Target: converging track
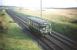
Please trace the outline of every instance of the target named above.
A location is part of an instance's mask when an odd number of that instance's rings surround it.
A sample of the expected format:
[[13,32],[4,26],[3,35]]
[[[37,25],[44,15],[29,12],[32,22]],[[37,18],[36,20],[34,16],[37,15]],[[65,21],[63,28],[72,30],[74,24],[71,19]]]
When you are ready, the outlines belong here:
[[77,50],[77,43],[76,42],[61,34],[54,31],[51,32],[51,34],[46,35],[42,37],[38,36],[37,36],[28,30],[25,22],[25,17],[29,16],[28,15],[20,14],[14,11],[8,10],[5,11],[14,19],[14,21],[18,23],[20,27],[21,26],[24,30],[26,32],[27,32],[34,37],[37,41],[38,43],[39,41],[39,43],[43,48],[45,50]]

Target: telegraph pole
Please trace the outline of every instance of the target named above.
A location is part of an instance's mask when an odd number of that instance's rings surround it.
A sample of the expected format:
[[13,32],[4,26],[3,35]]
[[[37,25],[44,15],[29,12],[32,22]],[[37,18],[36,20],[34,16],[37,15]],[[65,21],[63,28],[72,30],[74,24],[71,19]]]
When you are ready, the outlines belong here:
[[[40,16],[42,19],[42,0],[40,0]],[[38,40],[38,45],[40,48],[39,42]]]
[[42,19],[42,0],[40,0],[40,15]]

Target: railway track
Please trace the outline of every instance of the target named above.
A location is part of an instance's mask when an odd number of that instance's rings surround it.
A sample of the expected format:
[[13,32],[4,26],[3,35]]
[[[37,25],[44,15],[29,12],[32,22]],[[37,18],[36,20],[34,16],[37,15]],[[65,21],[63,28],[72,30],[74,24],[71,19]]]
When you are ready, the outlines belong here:
[[55,38],[66,45],[72,49],[76,49],[75,50],[77,49],[77,43],[73,41],[67,37],[63,38],[65,37],[59,35],[55,32],[52,32],[54,33],[49,35]]
[[[52,32],[52,33],[48,35],[46,35],[43,37],[37,37],[37,40],[39,43],[44,49],[45,50],[77,50],[77,43],[70,39],[60,34],[53,31]],[[22,28],[26,27],[25,18],[24,16],[23,18],[21,14],[17,14],[13,12],[9,11],[5,11],[19,24]],[[32,34],[34,33],[29,33]],[[34,36],[34,35],[33,34],[33,36]],[[35,36],[35,38],[36,38],[36,37]]]

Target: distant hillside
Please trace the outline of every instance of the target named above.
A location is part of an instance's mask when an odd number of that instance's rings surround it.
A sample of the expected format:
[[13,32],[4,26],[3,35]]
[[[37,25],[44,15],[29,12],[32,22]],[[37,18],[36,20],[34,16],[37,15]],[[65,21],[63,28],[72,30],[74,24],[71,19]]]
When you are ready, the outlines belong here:
[[44,8],[47,9],[77,9],[77,7],[70,7],[68,8]]
[[[61,20],[69,21],[76,20],[77,20],[77,7],[72,7],[70,8],[54,8],[50,9],[49,7],[49,9],[45,9],[44,13],[43,13],[46,18],[47,15],[47,19],[49,16],[49,19],[59,20],[58,19]],[[59,18],[60,18],[61,19],[59,19]]]
[[[58,21],[56,22],[61,21],[65,22],[76,21],[77,19],[77,8],[73,7],[74,8],[59,8],[47,9],[43,9],[42,14],[42,18],[47,19],[53,21]],[[22,13],[34,16],[39,16],[40,18],[40,11],[39,10],[35,10],[25,9],[23,10],[18,10],[18,12],[22,12]],[[16,9],[16,11],[17,11],[17,10]]]

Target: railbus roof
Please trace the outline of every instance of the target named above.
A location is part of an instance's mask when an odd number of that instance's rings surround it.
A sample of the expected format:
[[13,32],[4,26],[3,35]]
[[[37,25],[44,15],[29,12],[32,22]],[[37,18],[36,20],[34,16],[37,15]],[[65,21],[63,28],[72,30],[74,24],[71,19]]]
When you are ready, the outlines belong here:
[[47,23],[47,21],[38,17],[26,17],[32,20],[34,22],[39,23],[37,24],[42,24]]

